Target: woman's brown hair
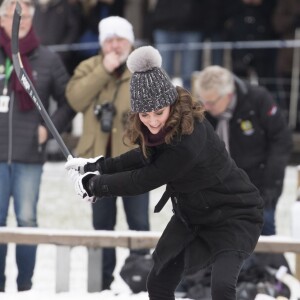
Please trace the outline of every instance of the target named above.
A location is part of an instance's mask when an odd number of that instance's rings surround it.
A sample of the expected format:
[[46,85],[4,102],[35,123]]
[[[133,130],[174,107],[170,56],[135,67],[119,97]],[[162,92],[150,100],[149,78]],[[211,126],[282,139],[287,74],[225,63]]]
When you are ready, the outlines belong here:
[[[178,93],[178,97],[175,102],[171,105],[170,114],[165,126],[168,130],[165,136],[165,143],[170,144],[173,138],[177,136],[185,135],[189,135],[193,132],[195,119],[202,121],[204,117],[204,109],[203,105],[194,99],[188,91],[181,87],[175,87]],[[126,130],[124,136],[123,141],[128,140],[131,145],[139,144],[145,157],[147,157],[147,154],[144,136],[141,128],[142,124],[139,117],[139,113],[131,113],[129,116]]]

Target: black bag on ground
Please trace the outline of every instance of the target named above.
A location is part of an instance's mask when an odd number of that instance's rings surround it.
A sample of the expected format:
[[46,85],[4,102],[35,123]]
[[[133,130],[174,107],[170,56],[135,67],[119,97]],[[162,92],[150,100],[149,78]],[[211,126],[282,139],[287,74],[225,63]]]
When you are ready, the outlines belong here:
[[288,287],[277,279],[275,275],[276,271],[282,266],[285,266],[287,269],[289,274],[292,274],[288,263],[283,254],[277,253],[253,253],[246,261],[240,273],[238,283],[237,289],[237,293],[238,299],[243,300],[254,300],[257,293],[265,294],[271,296],[275,298],[280,296],[285,297],[289,299],[290,295],[290,291]]
[[148,275],[153,265],[152,257],[150,254],[146,255],[131,254],[131,255],[127,257],[123,266],[121,269],[120,274],[121,278],[125,281],[132,291],[134,293],[138,293],[146,290],[146,283]]

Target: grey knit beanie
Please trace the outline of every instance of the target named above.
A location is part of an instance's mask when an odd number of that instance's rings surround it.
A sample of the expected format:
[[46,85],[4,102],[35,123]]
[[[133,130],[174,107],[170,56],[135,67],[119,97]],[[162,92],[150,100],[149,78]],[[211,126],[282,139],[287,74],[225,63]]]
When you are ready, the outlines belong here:
[[151,46],[143,46],[133,51],[129,56],[127,60],[127,67],[133,74],[130,83],[131,105],[131,110],[134,112],[149,112],[158,110],[174,103],[178,95],[175,87],[166,73],[161,67],[162,59],[160,54],[157,49],[156,49]]

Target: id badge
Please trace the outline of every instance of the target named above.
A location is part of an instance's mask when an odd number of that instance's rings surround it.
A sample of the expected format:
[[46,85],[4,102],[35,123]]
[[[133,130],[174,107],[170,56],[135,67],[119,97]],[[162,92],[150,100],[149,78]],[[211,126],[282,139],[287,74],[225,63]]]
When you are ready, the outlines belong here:
[[10,97],[6,95],[0,95],[0,113],[7,113],[9,110],[9,105]]

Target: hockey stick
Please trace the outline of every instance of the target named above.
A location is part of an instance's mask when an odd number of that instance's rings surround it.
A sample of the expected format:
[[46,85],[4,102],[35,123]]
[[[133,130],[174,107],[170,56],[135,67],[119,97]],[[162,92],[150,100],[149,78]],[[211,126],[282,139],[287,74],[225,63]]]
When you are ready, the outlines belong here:
[[57,142],[66,159],[71,158],[72,156],[61,137],[44,107],[42,102],[37,93],[23,66],[20,55],[19,50],[19,29],[22,11],[21,6],[17,0],[16,7],[14,12],[12,30],[12,38],[11,42],[12,50],[12,57],[14,69],[20,82],[24,88],[31,98],[40,113],[46,124],[46,125]]

